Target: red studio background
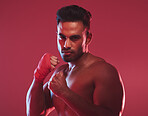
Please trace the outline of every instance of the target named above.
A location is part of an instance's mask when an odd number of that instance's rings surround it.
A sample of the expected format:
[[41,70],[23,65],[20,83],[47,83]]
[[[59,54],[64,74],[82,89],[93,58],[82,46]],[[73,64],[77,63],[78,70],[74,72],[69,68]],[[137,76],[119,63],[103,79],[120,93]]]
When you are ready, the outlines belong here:
[[[26,111],[25,104],[26,94],[29,87],[33,78],[33,72],[37,65],[40,58],[45,52],[49,52],[59,57],[61,61],[61,65],[63,63],[59,55],[56,44],[56,11],[61,7],[67,5],[76,4],[81,6],[87,9],[91,12],[93,17],[91,25],[91,30],[93,34],[93,39],[90,45],[90,51],[94,54],[103,58],[107,61],[115,66],[119,71],[122,77],[125,86],[126,94],[126,99],[125,108],[123,116],[148,116],[147,104],[148,104],[148,43],[148,0],[123,0],[125,1],[117,0],[0,0],[0,93],[0,116],[26,116],[25,109]],[[56,115],[56,112],[53,112],[52,116]]]

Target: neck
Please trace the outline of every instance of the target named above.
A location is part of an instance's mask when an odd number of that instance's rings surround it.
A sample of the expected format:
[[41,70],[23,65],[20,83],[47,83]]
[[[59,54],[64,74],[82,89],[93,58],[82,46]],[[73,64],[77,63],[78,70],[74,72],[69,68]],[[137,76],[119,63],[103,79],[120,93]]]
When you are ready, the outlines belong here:
[[83,53],[83,54],[78,60],[71,62],[67,63],[69,64],[69,68],[70,70],[74,68],[75,67],[79,66],[83,66],[85,63],[86,59],[89,54],[89,52],[87,52]]

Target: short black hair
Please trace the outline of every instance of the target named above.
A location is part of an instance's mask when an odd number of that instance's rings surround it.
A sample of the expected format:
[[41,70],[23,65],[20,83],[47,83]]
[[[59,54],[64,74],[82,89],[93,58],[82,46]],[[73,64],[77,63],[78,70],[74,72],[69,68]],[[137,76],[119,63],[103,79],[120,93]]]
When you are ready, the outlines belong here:
[[92,16],[90,12],[83,8],[76,5],[72,5],[63,7],[62,8],[58,10],[56,16],[57,14],[56,21],[57,19],[57,24],[58,26],[59,22],[69,22],[82,21],[84,26],[89,30],[90,28],[90,23]]

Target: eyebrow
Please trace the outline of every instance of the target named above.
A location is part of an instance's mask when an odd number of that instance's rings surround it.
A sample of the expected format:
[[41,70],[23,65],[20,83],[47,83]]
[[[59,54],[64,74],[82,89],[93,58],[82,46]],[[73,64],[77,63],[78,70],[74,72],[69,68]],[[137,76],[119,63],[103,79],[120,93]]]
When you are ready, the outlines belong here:
[[[79,35],[72,35],[68,38],[74,37],[81,38],[81,36]],[[58,36],[67,37],[63,34],[61,33],[57,35],[60,35]]]
[[61,33],[57,35],[60,35],[58,36],[67,37]]

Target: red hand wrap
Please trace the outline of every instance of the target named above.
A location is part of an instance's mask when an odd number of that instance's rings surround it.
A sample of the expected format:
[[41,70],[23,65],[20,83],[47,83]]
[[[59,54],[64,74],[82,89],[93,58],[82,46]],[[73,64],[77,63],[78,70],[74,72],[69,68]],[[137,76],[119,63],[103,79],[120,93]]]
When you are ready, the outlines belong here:
[[39,63],[37,67],[34,72],[34,76],[37,81],[41,82],[45,81],[44,80],[51,70],[50,56],[52,56],[50,54],[46,53],[46,55],[45,53],[39,62]]

